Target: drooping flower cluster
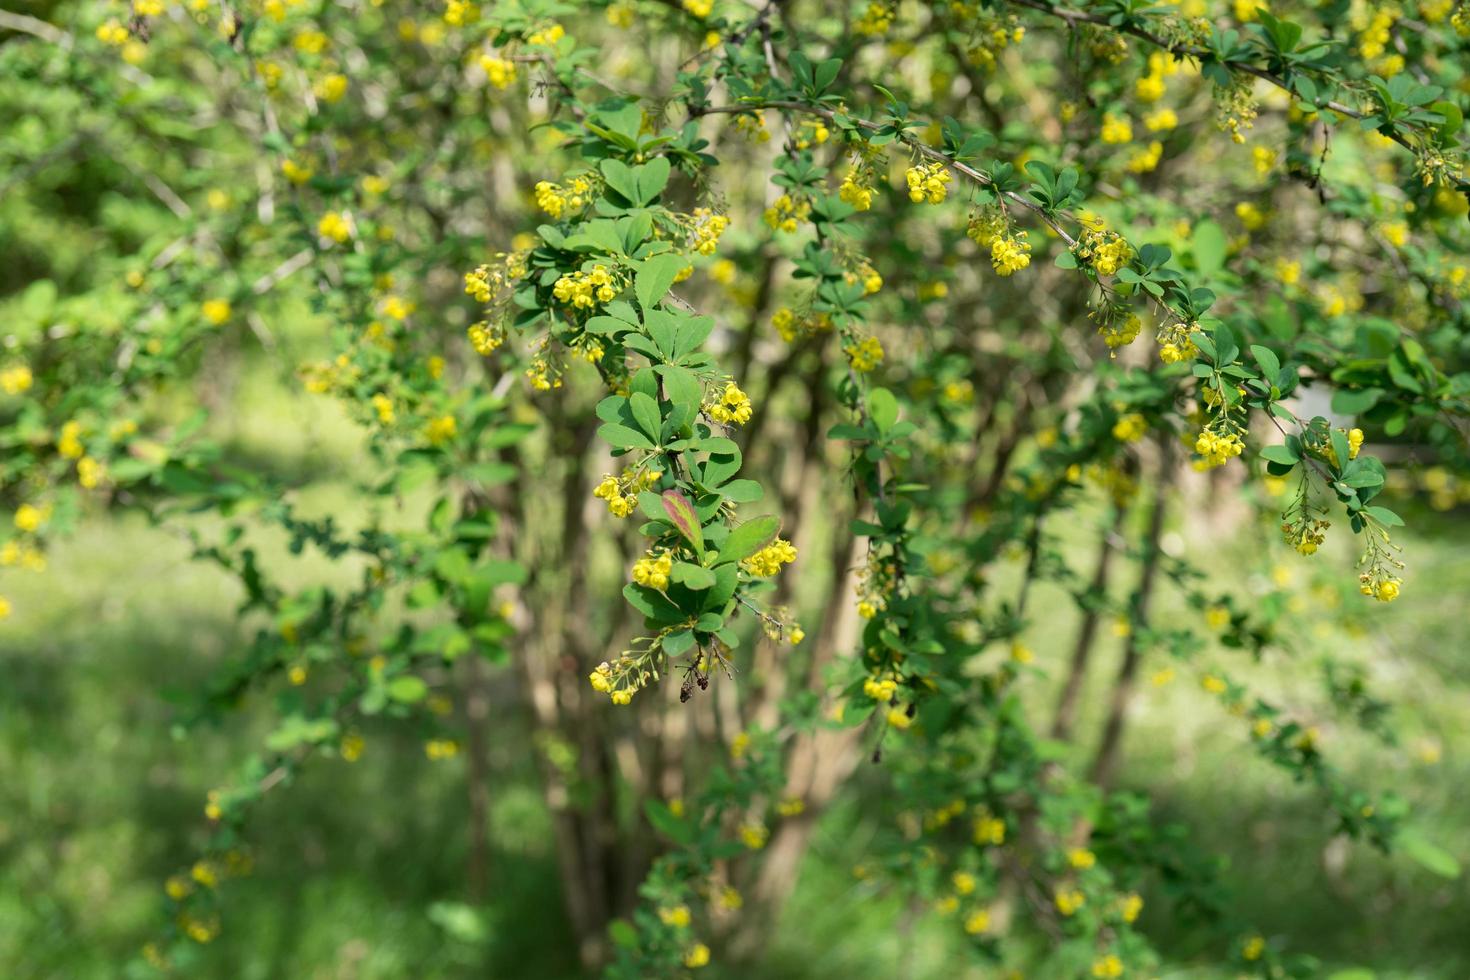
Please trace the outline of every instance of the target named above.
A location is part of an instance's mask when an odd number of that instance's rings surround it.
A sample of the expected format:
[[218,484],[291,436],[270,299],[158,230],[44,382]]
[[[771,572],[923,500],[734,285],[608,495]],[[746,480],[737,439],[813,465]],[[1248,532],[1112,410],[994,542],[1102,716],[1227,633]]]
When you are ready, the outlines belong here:
[[1023,231],[996,238],[991,242],[990,248],[992,265],[995,272],[1005,278],[1029,266],[1031,261],[1030,253],[1031,247],[1026,240],[1026,232]]
[[793,562],[797,556],[797,551],[790,542],[778,537],[773,542],[741,561],[741,568],[750,574],[761,577],[769,577],[778,573],[782,565]]
[[1101,227],[1089,227],[1082,235],[1077,245],[1073,250],[1077,258],[1090,264],[1098,275],[1107,276],[1115,275],[1133,256],[1133,250],[1126,240],[1116,233]]
[[884,360],[884,351],[880,342],[875,337],[869,336],[843,346],[852,369],[860,373],[869,373],[875,370]]
[[765,222],[770,228],[789,233],[795,232],[801,222],[806,220],[810,214],[811,208],[810,202],[804,199],[793,199],[789,194],[783,193],[773,202],[772,206],[766,209],[763,216]]
[[478,64],[485,73],[488,83],[497,89],[505,90],[517,81],[517,68],[516,63],[508,59],[487,53],[480,56]]
[[632,570],[633,581],[639,585],[660,590],[666,589],[669,584],[669,576],[672,570],[672,556],[667,552],[654,553],[650,552],[636,562]]
[[1093,311],[1089,316],[1098,323],[1098,330],[1107,346],[1116,354],[1116,349],[1132,343],[1141,334],[1142,322],[1138,315],[1125,307],[1109,304]]
[[744,425],[751,420],[753,409],[750,398],[732,381],[726,385],[720,398],[705,409],[707,415],[715,421],[724,424]]
[[1197,465],[1200,469],[1210,469],[1224,465],[1228,460],[1241,454],[1244,448],[1244,444],[1239,434],[1233,431],[1219,432],[1207,427],[1200,432],[1194,443],[1194,450],[1201,458]]
[[1164,364],[1172,364],[1195,358],[1199,351],[1193,340],[1193,336],[1200,331],[1197,323],[1175,322],[1160,329],[1156,336],[1156,340],[1160,344],[1159,357]]
[[780,307],[772,316],[772,325],[784,341],[791,343],[802,337],[830,331],[832,327],[831,317],[825,313],[816,314],[812,313],[799,314],[788,307]]
[[896,12],[896,5],[882,0],[870,0],[857,21],[853,23],[853,28],[857,33],[868,36],[876,36],[886,33],[892,25]]
[[564,273],[555,283],[552,290],[554,298],[559,302],[577,309],[593,309],[597,304],[610,302],[618,292],[613,274],[605,265],[598,263],[590,270]]
[[923,203],[938,204],[944,202],[947,192],[947,184],[951,181],[952,177],[947,167],[939,161],[925,161],[906,170],[905,177],[910,200],[915,203]]
[[951,11],[968,22],[969,40],[964,52],[966,62],[986,72],[994,70],[1001,52],[1010,45],[1019,45],[1026,34],[1016,15],[999,15],[981,8],[978,3],[951,3]]
[[592,177],[589,173],[571,178],[565,188],[555,183],[547,181],[540,181],[534,186],[535,203],[552,218],[560,218],[566,212],[579,210],[592,201],[594,186]]
[[494,325],[482,321],[471,325],[467,331],[468,337],[474,350],[482,356],[488,356],[505,343],[506,335],[504,327],[498,324]]
[[729,225],[729,219],[725,215],[715,214],[711,209],[700,207],[692,212],[688,238],[688,248],[706,256],[713,255],[717,249],[720,237]]
[[650,469],[640,473],[634,470],[627,470],[619,477],[607,473],[593,492],[594,497],[607,501],[610,512],[616,517],[624,518],[632,514],[637,507],[637,494],[654,486],[662,476],[662,472],[656,469]]
[[847,171],[839,188],[839,196],[842,201],[849,204],[858,211],[866,211],[871,208],[873,193],[866,179],[867,175],[859,168],[854,166]]

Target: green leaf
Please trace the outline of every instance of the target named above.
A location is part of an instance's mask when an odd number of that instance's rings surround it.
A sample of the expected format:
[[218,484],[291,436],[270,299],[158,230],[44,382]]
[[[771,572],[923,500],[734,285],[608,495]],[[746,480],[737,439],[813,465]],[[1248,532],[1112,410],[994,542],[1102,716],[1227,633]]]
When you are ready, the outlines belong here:
[[1370,506],[1363,509],[1362,513],[1386,526],[1404,526],[1404,521],[1397,513],[1385,507],[1379,506]]
[[660,439],[662,425],[662,418],[657,401],[646,394],[634,391],[629,398],[630,409],[641,430],[656,442]]
[[753,519],[733,528],[720,549],[719,564],[726,564],[739,561],[750,556],[772,542],[779,532],[780,526],[779,519],[773,516],[761,516]]
[[1395,839],[1396,846],[1407,856],[1428,870],[1444,878],[1455,879],[1461,875],[1461,867],[1454,855],[1428,839],[1417,828],[1409,827],[1401,831]]
[[657,370],[662,379],[665,396],[672,406],[669,416],[672,431],[676,432],[694,420],[698,413],[703,400],[703,389],[695,375],[687,369],[672,365],[659,365]]
[[620,160],[610,158],[602,161],[599,167],[609,187],[633,204],[640,204],[638,182],[632,169]]
[[651,258],[645,261],[635,274],[635,294],[641,307],[646,312],[652,309],[669,291],[677,274],[690,262],[686,257],[672,254],[663,254]]
[[401,675],[388,682],[387,688],[389,696],[394,700],[403,703],[415,703],[421,700],[427,695],[428,689],[427,684],[419,677],[415,675]]
[[633,448],[650,450],[655,448],[655,444],[639,431],[618,423],[605,423],[598,428],[599,437],[614,447],[622,449]]
[[1252,354],[1261,368],[1264,376],[1269,383],[1274,383],[1274,379],[1280,374],[1280,361],[1274,352],[1268,348],[1260,345],[1251,345],[1250,349]]
[[637,182],[636,196],[633,201],[641,206],[651,203],[662,191],[666,185],[671,171],[671,164],[666,157],[657,157],[642,166],[635,168],[633,172]]
[[1227,239],[1221,226],[1213,220],[1206,219],[1195,225],[1191,244],[1196,267],[1200,272],[1207,276],[1211,276],[1222,270],[1227,250]]
[[877,387],[870,390],[868,400],[869,414],[880,434],[888,432],[898,419],[899,409],[897,401],[893,394],[885,388]]
[[1289,447],[1285,445],[1272,445],[1262,449],[1260,453],[1261,457],[1270,461],[1289,465],[1293,465],[1299,461],[1299,456]]
[[701,566],[686,562],[674,563],[671,575],[672,580],[681,584],[694,591],[702,591],[713,587],[716,583],[716,577],[714,572]]

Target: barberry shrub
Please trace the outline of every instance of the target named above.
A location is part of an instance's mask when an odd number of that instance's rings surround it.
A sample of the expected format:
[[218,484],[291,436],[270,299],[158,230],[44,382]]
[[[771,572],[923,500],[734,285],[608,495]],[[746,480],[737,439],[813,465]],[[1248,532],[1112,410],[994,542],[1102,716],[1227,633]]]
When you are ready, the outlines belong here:
[[[1243,747],[1327,813],[1330,832],[1455,876],[1456,861],[1416,829],[1406,801],[1345,776],[1327,733],[1353,723],[1385,738],[1386,705],[1312,640],[1278,582],[1244,592],[1216,550],[1169,543],[1224,521],[1265,560],[1330,566],[1367,607],[1418,601],[1384,488],[1426,458],[1450,473],[1466,469],[1467,180],[1461,121],[1470,90],[1470,6],[1462,0],[1321,5],[947,0],[417,3],[400,0],[78,0],[0,17],[7,200],[8,299],[0,355],[0,580],[45,572],[47,551],[88,512],[131,510],[188,537],[196,558],[239,579],[250,637],[177,720],[182,731],[275,692],[273,730],[200,805],[205,844],[164,885],[167,907],[134,968],[169,973],[230,927],[231,880],[246,873],[259,801],[400,731],[422,740],[429,761],[466,755],[476,853],[483,855],[487,694],[511,692],[524,711],[554,826],[567,916],[586,965],[623,978],[674,976],[756,956],[821,815],[858,776],[882,788],[857,797],[880,829],[852,858],[862,879],[946,917],[979,975],[1016,966],[1059,977],[1146,976],[1159,967],[1143,893],[1200,924],[1200,957],[1251,976],[1314,976],[1317,962],[1223,893],[1208,843],[1161,822],[1144,787],[1119,791],[1130,707],[1144,679],[1193,678]],[[322,514],[217,437],[218,389],[245,356],[267,358],[311,393],[302,413],[345,412],[374,460],[352,519]],[[1330,705],[1256,686],[1252,664],[1297,653],[1325,656]],[[256,538],[268,529],[335,570],[264,564]],[[1075,641],[1046,650],[1027,634],[1074,609]],[[1123,647],[1106,678],[1093,654],[1107,625]],[[0,597],[0,620],[28,612]]]

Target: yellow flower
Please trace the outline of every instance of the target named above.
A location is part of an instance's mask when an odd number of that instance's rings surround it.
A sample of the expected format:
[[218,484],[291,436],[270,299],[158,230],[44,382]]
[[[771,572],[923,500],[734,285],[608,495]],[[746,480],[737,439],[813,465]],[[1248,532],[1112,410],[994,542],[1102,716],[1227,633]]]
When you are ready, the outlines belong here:
[[711,952],[708,946],[702,943],[697,943],[686,952],[683,962],[686,968],[697,969],[706,966],[710,961]]
[[515,62],[486,53],[479,58],[479,65],[485,73],[488,82],[497,89],[504,90],[517,81],[517,67]]
[[321,238],[330,240],[340,244],[346,242],[351,234],[350,226],[342,214],[335,212],[328,212],[320,220],[318,226],[318,233]]
[[1141,897],[1135,893],[1129,893],[1120,901],[1120,913],[1124,921],[1131,924],[1137,920],[1143,908],[1144,903]]
[[964,871],[957,871],[951,876],[951,880],[956,893],[963,895],[969,895],[975,891],[977,883],[974,875]]
[[1206,692],[1217,695],[1225,693],[1228,689],[1228,685],[1226,681],[1219,677],[1214,675],[1206,675],[1201,681],[1201,686]]
[[658,909],[658,914],[663,924],[679,928],[687,927],[691,921],[691,914],[687,906],[682,904],[674,907],[662,907]]
[[218,885],[218,875],[213,865],[208,862],[201,861],[195,863],[191,870],[191,877],[202,886],[213,889]]
[[232,313],[232,306],[228,300],[221,298],[213,298],[204,302],[201,307],[201,312],[204,318],[211,324],[216,326],[221,325],[229,319]]
[[898,686],[897,681],[891,678],[878,679],[870,676],[865,680],[863,690],[866,695],[876,701],[889,702],[893,700]]
[[764,847],[769,837],[769,831],[764,825],[760,824],[747,823],[740,826],[739,833],[742,841],[746,847],[752,850],[758,850]]
[[668,552],[657,554],[650,553],[636,562],[632,571],[632,576],[635,583],[639,585],[660,590],[667,588],[672,567],[672,559]]
[[292,160],[287,159],[282,162],[281,167],[283,175],[292,183],[300,185],[310,180],[315,173],[311,167],[298,164]]
[[790,542],[778,537],[770,544],[740,562],[741,568],[750,574],[760,577],[769,577],[778,573],[782,565],[793,562],[797,556],[797,551]]
[[987,816],[981,816],[976,819],[973,826],[973,839],[976,845],[982,846],[989,845],[1000,845],[1004,843],[1006,831],[1006,825],[1003,819]]
[[1145,128],[1152,132],[1174,129],[1178,124],[1178,115],[1172,108],[1162,108],[1144,116],[1143,120]]
[[1012,235],[998,236],[992,241],[990,247],[992,266],[995,272],[1004,278],[1029,266],[1031,246],[1026,242],[1026,232],[1019,232]]
[[0,595],[0,621],[8,618],[12,613],[13,607],[10,601],[7,597]]
[[1055,907],[1064,916],[1071,916],[1081,909],[1085,903],[1085,896],[1079,889],[1061,889],[1055,893],[1054,900]]
[[1105,113],[1100,135],[1102,142],[1109,144],[1120,144],[1132,141],[1133,133],[1131,121],[1125,116],[1121,116],[1111,113]]
[[752,418],[753,408],[750,398],[733,381],[727,384],[719,401],[707,409],[707,413],[714,421],[724,424],[744,425]]
[[1091,869],[1096,863],[1095,855],[1089,850],[1082,848],[1074,848],[1068,852],[1068,861],[1071,866],[1079,870]]
[[330,73],[319,79],[313,87],[314,93],[317,97],[328,103],[334,103],[340,100],[347,92],[350,83],[345,75],[338,73]]
[[433,445],[440,445],[453,439],[457,433],[457,421],[453,415],[444,415],[431,419],[427,424],[425,432],[428,441]]
[[974,910],[964,921],[964,931],[970,935],[978,935],[985,932],[989,928],[990,918],[988,911],[983,909]]
[[1143,415],[1136,413],[1130,413],[1119,418],[1112,430],[1113,437],[1121,442],[1134,442],[1142,438],[1147,430],[1147,424]]
[[910,200],[916,203],[938,204],[943,202],[947,193],[947,184],[951,181],[952,177],[947,167],[939,161],[925,161],[915,166],[908,168],[905,174]]
[[1124,970],[1122,962],[1116,954],[1108,954],[1094,961],[1091,972],[1094,977],[1109,980],[1123,976]]
[[1265,939],[1257,934],[1248,938],[1244,943],[1242,947],[1242,957],[1248,961],[1255,961],[1261,958],[1265,950]]
[[85,449],[80,439],[82,428],[81,424],[73,419],[63,424],[57,442],[57,451],[62,457],[70,459],[78,459],[84,455]]
[[912,725],[913,719],[905,708],[895,707],[889,710],[886,715],[887,724],[891,727],[900,730],[906,730]]
[[843,350],[847,355],[852,368],[859,373],[869,373],[875,370],[884,360],[884,351],[880,342],[874,337],[869,336],[859,341],[846,345]]
[[15,512],[13,519],[14,526],[22,532],[33,533],[37,530],[45,520],[47,515],[43,510],[29,503],[20,505]]
[[0,370],[0,389],[7,394],[14,395],[24,393],[33,385],[33,374],[28,365],[20,364]]
[[351,763],[357,761],[361,756],[365,747],[365,741],[361,736],[355,733],[347,733],[341,740],[339,747],[339,752],[344,761]]

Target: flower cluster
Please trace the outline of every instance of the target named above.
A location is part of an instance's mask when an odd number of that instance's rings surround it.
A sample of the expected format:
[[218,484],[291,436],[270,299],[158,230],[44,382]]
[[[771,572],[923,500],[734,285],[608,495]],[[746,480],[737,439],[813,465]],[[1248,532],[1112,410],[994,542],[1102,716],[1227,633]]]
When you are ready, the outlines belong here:
[[[478,64],[485,73],[487,81],[497,89],[504,90],[516,82],[517,78],[517,67],[515,62],[492,54],[487,53],[480,56]],[[538,205],[540,201],[538,196]]]
[[899,685],[898,680],[894,677],[887,677],[881,678],[870,676],[865,680],[863,687],[864,694],[875,701],[887,703],[892,701],[896,695]]
[[832,327],[831,317],[826,314],[799,314],[787,307],[780,307],[772,316],[772,325],[784,341],[791,343],[802,337],[830,331]]
[[807,219],[811,210],[810,202],[804,199],[793,199],[789,194],[783,193],[773,202],[772,206],[766,209],[763,216],[765,222],[770,228],[789,233],[795,232],[801,222]]
[[839,188],[839,198],[859,211],[866,211],[871,208],[873,196],[872,187],[876,180],[876,175],[870,157],[869,151],[865,148],[855,155],[846,172]]
[[947,184],[953,179],[948,169],[943,163],[936,161],[924,161],[906,170],[905,176],[910,200],[915,203],[923,203],[938,204],[944,202],[947,192]]
[[1199,465],[1201,469],[1210,469],[1224,465],[1228,460],[1241,454],[1244,449],[1244,444],[1239,434],[1233,431],[1219,432],[1207,427],[1200,432],[1194,443],[1194,450],[1201,458]]
[[844,349],[852,369],[860,373],[869,373],[875,370],[884,360],[884,351],[880,342],[875,337],[869,336],[845,345]]
[[714,254],[718,246],[718,241],[729,224],[728,217],[714,213],[710,208],[697,208],[692,212],[688,240],[688,247],[702,255],[708,256]]
[[466,332],[474,351],[483,356],[488,356],[501,346],[506,338],[504,327],[498,324],[494,325],[482,321],[471,325]]
[[778,537],[770,544],[740,562],[742,569],[753,576],[769,577],[778,573],[782,565],[793,562],[797,556],[797,550],[790,542]]
[[762,143],[770,141],[770,133],[766,126],[764,111],[759,112],[741,113],[734,117],[733,124],[736,130],[743,133],[749,138]]
[[1301,554],[1307,556],[1314,554],[1325,540],[1325,531],[1331,524],[1324,519],[1312,517],[1305,513],[1300,513],[1295,518],[1283,522],[1281,528],[1285,541]]
[[1098,322],[1098,330],[1107,346],[1116,354],[1116,349],[1132,343],[1140,334],[1142,327],[1141,319],[1138,315],[1125,307],[1108,304],[1094,311],[1089,316]]
[[593,492],[593,496],[607,501],[610,512],[616,517],[624,518],[632,514],[637,505],[637,494],[654,486],[662,476],[662,472],[656,469],[650,469],[640,473],[633,470],[627,470],[619,478],[607,473]]
[[724,424],[744,425],[751,420],[753,410],[750,398],[733,381],[728,383],[719,399],[705,409],[706,414],[715,421]]
[[1089,227],[1082,235],[1074,249],[1077,258],[1090,264],[1098,275],[1107,276],[1115,275],[1133,256],[1133,249],[1124,238],[1115,232],[1099,227]]
[[656,553],[650,552],[636,562],[632,570],[633,581],[639,585],[660,590],[666,589],[669,584],[669,576],[672,570],[672,556],[667,552]]
[[886,33],[892,25],[896,12],[896,5],[882,0],[870,0],[853,26],[857,33],[868,36],[876,36]]
[[535,203],[545,212],[553,218],[561,218],[565,212],[579,210],[587,205],[592,199],[594,187],[592,174],[585,174],[571,178],[565,188],[555,183],[547,181],[539,181],[534,188]]
[[1200,331],[1197,323],[1175,322],[1160,329],[1156,336],[1156,341],[1160,344],[1159,357],[1164,364],[1172,364],[1195,358],[1200,351],[1193,340],[1193,335]]
[[990,245],[991,260],[994,271],[1002,277],[1007,277],[1029,266],[1031,261],[1030,252],[1032,247],[1026,240],[1026,231],[995,238]]
[[615,664],[604,661],[589,674],[589,681],[594,690],[608,694],[614,705],[626,705],[630,704],[634,694],[647,679],[647,674],[633,669],[634,664],[630,657],[624,656]]
[[559,302],[577,309],[590,309],[601,303],[607,303],[615,297],[618,291],[616,281],[612,273],[605,265],[598,263],[590,270],[565,273],[554,283],[552,291],[554,298]]
[[988,72],[995,69],[1000,52],[1011,45],[1019,45],[1024,37],[1025,29],[1015,15],[999,15],[980,9],[978,4],[962,4],[956,3],[951,5],[951,9],[969,21],[970,41],[964,52],[967,63]]

